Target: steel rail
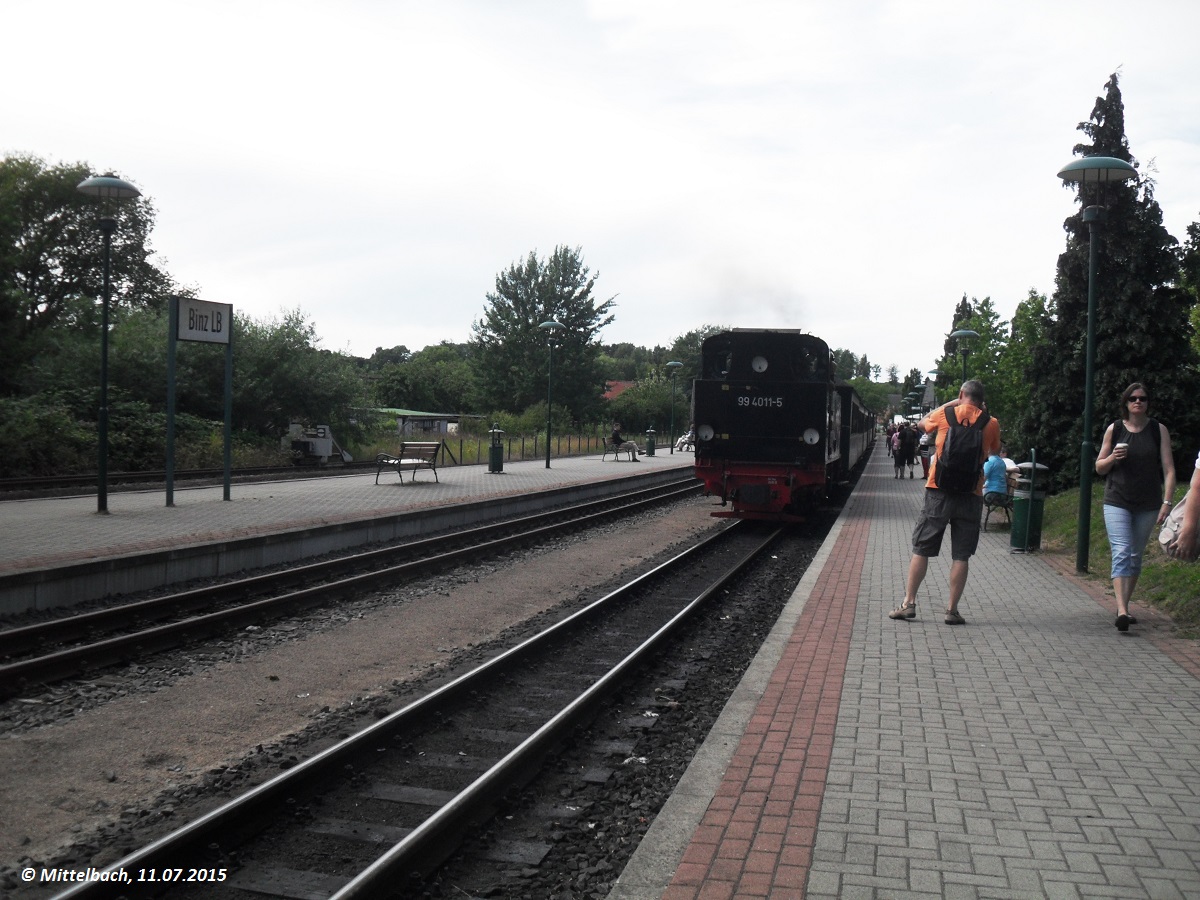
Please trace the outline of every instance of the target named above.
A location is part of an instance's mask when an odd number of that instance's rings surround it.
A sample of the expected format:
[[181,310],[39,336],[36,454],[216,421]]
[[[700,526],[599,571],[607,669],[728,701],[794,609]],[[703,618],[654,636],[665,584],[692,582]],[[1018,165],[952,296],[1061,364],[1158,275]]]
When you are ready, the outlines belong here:
[[[101,873],[167,867],[194,849],[245,826],[246,822],[263,816],[270,807],[284,803],[372,747],[432,713],[439,705],[467,697],[480,685],[559,637],[603,614],[618,599],[664,573],[682,564],[744,524],[735,522],[578,611],[345,739],[149,844],[108,865]],[[584,713],[584,696],[593,702],[615,687],[616,677],[608,673],[426,821],[350,881],[335,895],[339,900],[375,895],[381,884],[406,867],[426,870],[433,859],[430,850],[471,817],[471,807],[495,797],[495,793],[542,758],[555,741],[554,733],[574,723]],[[633,653],[643,658],[776,537],[777,530],[663,625]],[[79,884],[55,896],[52,900],[96,900],[128,893],[128,885],[99,879]],[[616,666],[626,672],[636,664],[628,656]]]
[[[449,839],[469,825],[477,811],[496,802],[516,784],[525,784],[553,749],[575,726],[589,717],[597,705],[619,686],[632,670],[644,663],[668,638],[720,589],[774,541],[782,529],[778,529],[739,559],[652,635],[529,737],[337,892],[330,900],[361,900],[378,897],[408,872],[431,870],[431,861],[445,857]],[[628,589],[623,587],[598,603],[618,596]],[[663,566],[675,564],[675,559]]]
[[[299,590],[162,625],[0,665],[0,697],[18,694],[24,685],[60,680],[87,670],[124,661],[135,653],[145,655],[226,630],[232,626],[326,603],[338,596],[371,588],[375,583],[416,575],[476,556],[496,553],[511,546],[558,534],[565,526],[580,527],[620,512],[663,502],[698,490],[699,484],[689,479],[637,491],[623,497],[612,497],[441,536],[272,573],[44,623],[0,632],[0,654],[9,655],[19,650],[68,635],[77,635],[123,619],[163,618],[236,597],[321,578],[399,555],[418,557],[364,573],[328,580]],[[447,551],[438,549],[465,540],[473,542]]]

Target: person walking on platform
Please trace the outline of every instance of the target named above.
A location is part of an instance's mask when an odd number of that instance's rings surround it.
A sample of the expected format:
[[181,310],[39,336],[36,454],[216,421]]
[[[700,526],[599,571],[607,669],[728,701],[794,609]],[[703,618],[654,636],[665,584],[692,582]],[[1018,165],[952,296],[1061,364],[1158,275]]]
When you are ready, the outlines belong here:
[[979,381],[971,380],[963,384],[957,398],[931,411],[916,424],[919,431],[937,431],[935,454],[926,485],[924,504],[913,531],[913,550],[907,574],[904,598],[900,606],[889,613],[891,619],[908,620],[915,618],[917,593],[926,575],[929,557],[938,556],[946,529],[950,527],[952,558],[945,623],[949,625],[966,624],[958,608],[968,578],[970,558],[977,550],[982,510],[982,467],[984,460],[1000,447],[1000,423],[984,409],[984,387]]
[[1198,454],[1189,486],[1188,501],[1184,508],[1184,513],[1179,533],[1174,545],[1173,557],[1185,561],[1195,561],[1200,553],[1200,454]]
[[1117,603],[1116,629],[1123,632],[1137,620],[1129,614],[1129,603],[1141,571],[1144,550],[1155,525],[1163,522],[1170,510],[1176,479],[1169,433],[1166,427],[1148,416],[1149,397],[1143,383],[1132,383],[1121,395],[1121,419],[1107,426],[1095,467],[1096,473],[1106,476],[1103,512],[1112,555],[1112,580]]
[[[910,480],[914,478],[915,456],[918,444],[917,430],[915,425],[907,425],[903,427],[902,434],[901,450],[903,459],[902,464],[907,466]],[[903,471],[900,476],[903,477]]]

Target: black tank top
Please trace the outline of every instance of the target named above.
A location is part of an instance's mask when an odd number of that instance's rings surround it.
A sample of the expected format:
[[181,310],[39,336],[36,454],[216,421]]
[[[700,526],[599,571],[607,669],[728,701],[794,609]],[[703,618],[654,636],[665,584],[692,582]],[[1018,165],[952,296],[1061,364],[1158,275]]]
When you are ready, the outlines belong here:
[[1155,440],[1154,430],[1160,429],[1159,423],[1152,418],[1140,432],[1129,432],[1121,423],[1114,426],[1113,443],[1124,441],[1128,443],[1128,455],[1125,460],[1117,462],[1107,475],[1104,496],[1104,504],[1134,511],[1158,510],[1162,502],[1163,480],[1162,476],[1160,442]]

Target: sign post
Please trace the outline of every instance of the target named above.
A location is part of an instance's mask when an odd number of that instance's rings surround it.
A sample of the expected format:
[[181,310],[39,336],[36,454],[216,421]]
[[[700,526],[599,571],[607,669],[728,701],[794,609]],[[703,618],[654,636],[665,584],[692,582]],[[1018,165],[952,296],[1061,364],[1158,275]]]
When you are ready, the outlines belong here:
[[232,343],[233,305],[207,302],[188,297],[172,296],[169,300],[169,320],[167,401],[166,506],[174,506],[174,436],[175,396],[176,340],[225,344],[224,429],[223,452],[224,482],[223,500],[231,500],[231,467],[232,371]]

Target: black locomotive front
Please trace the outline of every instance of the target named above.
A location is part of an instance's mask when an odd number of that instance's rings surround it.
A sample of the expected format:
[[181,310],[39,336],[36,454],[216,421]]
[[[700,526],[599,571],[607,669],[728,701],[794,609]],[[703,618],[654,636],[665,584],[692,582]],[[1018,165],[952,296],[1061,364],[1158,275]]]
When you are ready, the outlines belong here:
[[830,471],[840,468],[842,403],[832,382],[832,364],[827,343],[814,336],[791,330],[734,330],[709,337],[702,346],[702,377],[694,383],[694,419],[696,431],[696,473],[710,493],[733,505],[733,511],[717,514],[769,518],[800,516],[805,508],[825,496]]

